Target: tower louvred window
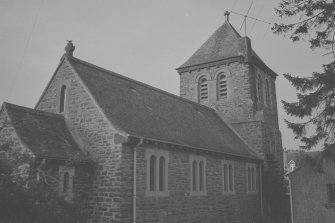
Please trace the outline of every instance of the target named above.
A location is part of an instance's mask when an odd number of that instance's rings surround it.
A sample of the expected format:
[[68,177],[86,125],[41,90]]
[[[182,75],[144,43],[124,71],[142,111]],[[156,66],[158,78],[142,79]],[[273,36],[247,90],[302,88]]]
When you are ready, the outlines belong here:
[[218,80],[218,98],[223,97],[227,95],[227,81],[226,77],[222,72],[220,75],[219,73]]
[[208,83],[206,78],[205,77],[201,77],[203,78],[200,78],[199,83],[199,92],[200,100],[207,100],[208,98]]

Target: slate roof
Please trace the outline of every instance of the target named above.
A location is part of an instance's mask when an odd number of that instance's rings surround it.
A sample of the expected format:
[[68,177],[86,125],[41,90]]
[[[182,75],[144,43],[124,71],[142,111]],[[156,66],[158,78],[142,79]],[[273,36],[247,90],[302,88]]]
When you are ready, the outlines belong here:
[[66,56],[68,61],[86,86],[109,120],[114,126],[132,136],[155,140],[184,146],[218,152],[251,159],[259,159],[228,125],[220,118],[214,110],[210,108],[169,93],[96,66],[76,58]]
[[247,37],[241,37],[240,35],[229,22],[226,21],[222,26],[218,28],[215,32],[186,62],[177,69],[188,67],[229,58],[244,55],[250,54],[250,55],[258,60],[265,65],[265,64],[257,54],[252,49],[248,53],[247,42]]
[[36,110],[8,103],[3,103],[3,107],[6,111],[17,134],[22,143],[30,149],[37,157],[63,160],[67,160],[71,157],[80,162],[90,162],[89,158],[78,147],[67,127],[65,121],[64,116],[57,114]]
[[313,158],[314,158],[320,154],[322,152],[320,151],[305,151],[307,152],[303,151],[286,151],[287,153],[287,163],[288,163],[292,160],[297,164],[301,163],[300,162],[301,157],[304,156],[309,156]]

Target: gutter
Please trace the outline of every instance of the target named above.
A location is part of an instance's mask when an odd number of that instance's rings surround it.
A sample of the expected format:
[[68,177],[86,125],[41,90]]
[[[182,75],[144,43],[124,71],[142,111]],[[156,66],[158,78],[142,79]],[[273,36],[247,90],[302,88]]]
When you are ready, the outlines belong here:
[[140,138],[140,141],[134,146],[133,157],[134,161],[133,159],[133,223],[136,223],[136,207],[137,189],[137,179],[136,181],[137,176],[136,171],[137,173],[137,167],[136,169],[137,163],[137,147],[141,146],[143,143],[143,138]]

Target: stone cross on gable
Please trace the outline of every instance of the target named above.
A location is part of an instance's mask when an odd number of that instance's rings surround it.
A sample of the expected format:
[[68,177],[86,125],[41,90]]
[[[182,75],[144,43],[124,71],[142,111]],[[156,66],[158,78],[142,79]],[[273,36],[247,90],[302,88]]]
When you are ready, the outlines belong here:
[[65,48],[66,55],[73,57],[73,53],[75,49],[75,47],[72,42],[72,40],[67,40],[68,43],[67,44]]

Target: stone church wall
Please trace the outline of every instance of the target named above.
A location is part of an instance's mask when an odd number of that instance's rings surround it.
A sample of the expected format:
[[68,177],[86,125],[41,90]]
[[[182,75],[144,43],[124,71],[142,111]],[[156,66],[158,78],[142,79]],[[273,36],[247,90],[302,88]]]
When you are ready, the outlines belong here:
[[[189,223],[210,223],[233,222],[258,222],[261,214],[259,184],[259,178],[257,178],[257,186],[258,190],[257,194],[247,194],[246,189],[246,162],[242,160],[238,160],[226,157],[222,155],[207,153],[200,153],[193,150],[178,148],[161,144],[145,144],[137,149],[137,208],[137,223],[154,223],[161,222],[178,223],[182,222]],[[168,174],[168,196],[148,196],[146,193],[146,182],[147,178],[146,165],[146,149],[157,149],[167,151],[169,155]],[[202,156],[206,158],[206,182],[207,194],[196,196],[190,194],[191,180],[191,171],[190,154]],[[129,215],[132,215],[132,177],[131,179],[133,168],[132,163],[133,149],[125,145],[122,157],[127,159],[123,159],[123,170],[129,174],[128,182],[124,181],[122,186],[128,206],[124,206]],[[222,195],[222,160],[234,160],[235,195]]]
[[122,218],[119,207],[120,207],[121,194],[119,192],[121,189],[120,176],[122,171],[120,167],[121,146],[114,145],[114,137],[115,131],[109,124],[80,81],[72,72],[73,72],[67,63],[63,62],[51,83],[48,87],[37,106],[37,109],[40,110],[58,113],[58,107],[60,90],[63,85],[66,85],[68,90],[67,101],[67,107],[65,111],[65,115],[68,126],[78,144],[83,150],[88,151],[91,156],[97,163],[94,169],[94,175],[93,184],[89,198],[90,214],[91,217],[89,222],[109,222],[113,220]]

